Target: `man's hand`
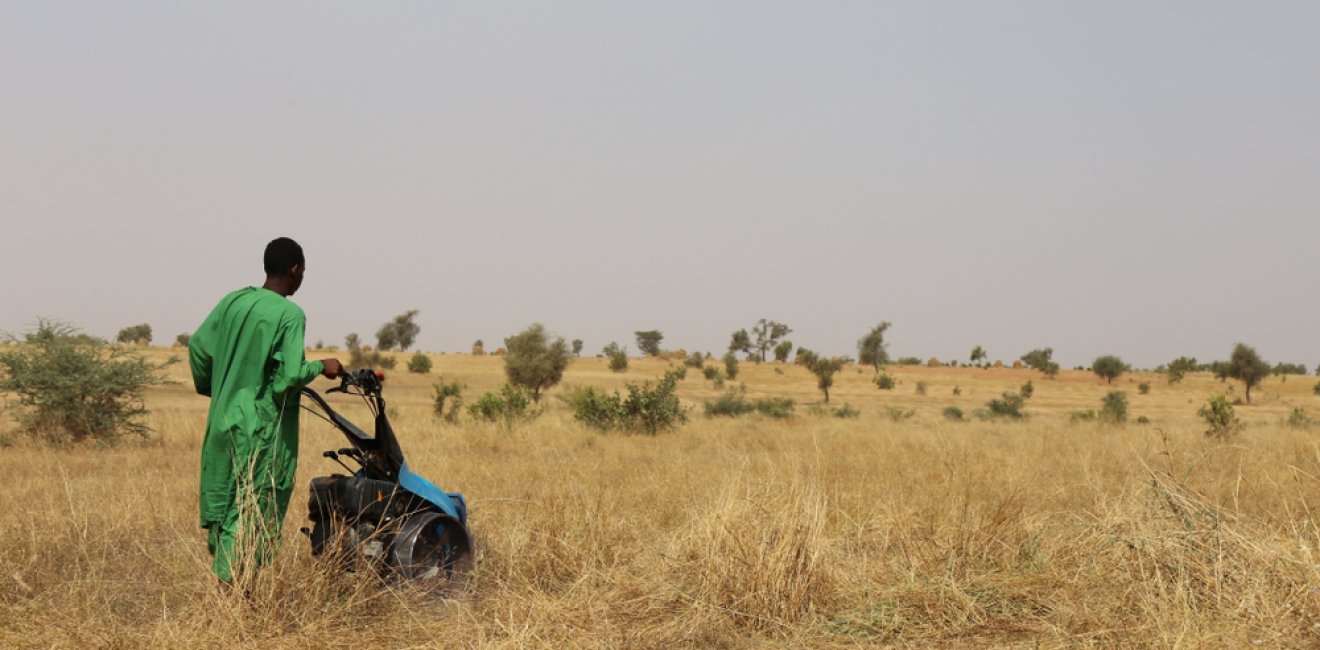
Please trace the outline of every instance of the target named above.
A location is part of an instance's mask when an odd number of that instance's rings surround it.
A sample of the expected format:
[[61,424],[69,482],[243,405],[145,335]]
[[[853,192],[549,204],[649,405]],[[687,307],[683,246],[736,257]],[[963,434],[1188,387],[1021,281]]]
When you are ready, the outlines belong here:
[[336,379],[343,371],[341,363],[336,359],[322,359],[323,367],[322,375],[329,379]]

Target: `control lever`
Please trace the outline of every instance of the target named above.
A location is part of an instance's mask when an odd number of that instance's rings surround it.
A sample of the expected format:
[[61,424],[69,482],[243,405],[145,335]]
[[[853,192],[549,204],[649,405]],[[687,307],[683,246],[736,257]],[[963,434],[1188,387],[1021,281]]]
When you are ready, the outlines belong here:
[[334,450],[327,450],[323,452],[322,456],[339,464],[347,471],[351,474],[355,473],[354,471],[341,461],[339,460],[339,456]]

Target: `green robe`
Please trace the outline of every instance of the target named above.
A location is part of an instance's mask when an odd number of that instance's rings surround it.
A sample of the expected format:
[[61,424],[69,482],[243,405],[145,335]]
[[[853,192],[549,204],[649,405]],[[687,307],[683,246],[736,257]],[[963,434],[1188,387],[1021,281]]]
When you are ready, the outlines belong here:
[[224,297],[189,340],[189,357],[196,392],[211,398],[201,456],[200,525],[208,530],[208,546],[213,557],[212,570],[223,580],[231,582],[235,568],[252,558],[263,564],[275,546],[293,487],[298,451],[300,389],[323,371],[321,361],[306,362],[304,351],[305,316],[301,308],[276,292],[263,288],[247,287]]

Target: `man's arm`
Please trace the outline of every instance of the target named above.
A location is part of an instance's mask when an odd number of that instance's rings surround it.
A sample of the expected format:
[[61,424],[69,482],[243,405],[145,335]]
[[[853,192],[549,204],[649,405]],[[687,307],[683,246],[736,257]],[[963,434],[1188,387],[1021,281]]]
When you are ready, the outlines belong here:
[[299,309],[287,317],[281,326],[280,337],[274,354],[276,365],[273,381],[273,392],[278,395],[288,391],[300,389],[326,370],[326,365],[319,361],[306,362],[304,350],[305,317]]
[[190,338],[188,343],[190,368],[196,392],[201,395],[211,396],[212,371],[214,358],[213,351],[217,334],[218,324],[221,314],[221,309],[218,305]]

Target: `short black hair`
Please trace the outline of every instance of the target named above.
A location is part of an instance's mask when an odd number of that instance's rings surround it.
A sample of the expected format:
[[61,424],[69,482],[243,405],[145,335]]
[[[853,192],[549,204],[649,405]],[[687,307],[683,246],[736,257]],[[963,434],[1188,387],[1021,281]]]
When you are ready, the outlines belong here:
[[278,276],[288,272],[294,265],[306,265],[302,247],[292,239],[285,237],[279,237],[269,242],[265,248],[264,257],[264,266],[267,276]]

